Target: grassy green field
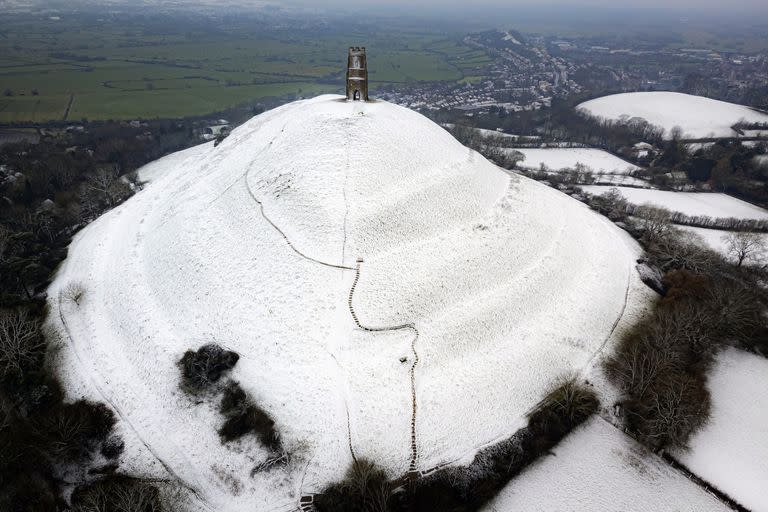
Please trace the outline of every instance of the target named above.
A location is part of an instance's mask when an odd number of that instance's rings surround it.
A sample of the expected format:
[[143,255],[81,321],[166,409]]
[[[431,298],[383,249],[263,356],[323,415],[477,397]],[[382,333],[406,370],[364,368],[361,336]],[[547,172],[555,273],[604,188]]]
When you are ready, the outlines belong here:
[[0,123],[58,121],[181,117],[206,114],[272,97],[299,97],[328,92],[342,92],[347,48],[352,45],[367,46],[372,89],[384,84],[402,84],[417,81],[451,81],[472,80],[490,60],[484,53],[463,45],[458,37],[406,28],[384,30],[371,33],[328,31],[318,33],[302,32],[215,30],[148,23],[144,18],[100,19],[61,16],[58,20],[30,17],[0,19]]

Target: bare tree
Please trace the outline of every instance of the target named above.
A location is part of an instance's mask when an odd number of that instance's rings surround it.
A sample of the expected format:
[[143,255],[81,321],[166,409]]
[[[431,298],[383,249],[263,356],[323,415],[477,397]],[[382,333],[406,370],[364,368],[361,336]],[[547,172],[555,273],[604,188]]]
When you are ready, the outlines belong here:
[[671,228],[666,236],[656,239],[650,247],[648,252],[653,262],[659,267],[662,272],[667,272],[673,270],[684,269],[703,274],[711,272],[718,264],[721,258],[718,254],[706,248],[703,238],[699,235],[690,231]]
[[[163,509],[158,488],[150,483],[126,477],[114,477],[109,480],[95,483],[88,487],[86,491],[79,494],[72,509],[76,512],[159,512]],[[168,510],[173,510],[172,505]]]
[[11,235],[11,231],[6,227],[0,223],[0,263],[5,261],[5,256],[10,240]]
[[26,311],[18,309],[16,310],[0,312],[0,374],[18,373],[28,366],[37,362],[45,346],[44,340],[40,333],[39,324],[36,320],[28,316]]
[[85,292],[85,288],[82,283],[78,282],[72,282],[62,289],[62,300],[66,302],[73,303],[79,306],[84,296]]
[[760,262],[765,255],[767,247],[762,234],[749,232],[732,232],[723,236],[722,239],[725,243],[728,256],[734,258],[737,262],[737,266],[741,267],[746,261]]
[[710,405],[708,395],[703,393],[693,378],[684,374],[677,373],[668,377],[668,383],[653,389],[649,394],[649,405],[647,409],[642,408],[638,409],[644,427],[640,434],[648,445],[660,448],[671,446],[685,448],[688,440],[705,422],[708,416]]
[[671,212],[666,209],[647,204],[636,208],[633,215],[640,221],[639,224],[645,231],[644,236],[649,243],[657,242],[672,233],[674,229],[671,220]]
[[100,168],[89,177],[86,183],[86,187],[87,191],[95,195],[101,201],[109,207],[114,205],[129,195],[130,195],[130,186],[124,181],[120,179],[116,170],[107,168]]

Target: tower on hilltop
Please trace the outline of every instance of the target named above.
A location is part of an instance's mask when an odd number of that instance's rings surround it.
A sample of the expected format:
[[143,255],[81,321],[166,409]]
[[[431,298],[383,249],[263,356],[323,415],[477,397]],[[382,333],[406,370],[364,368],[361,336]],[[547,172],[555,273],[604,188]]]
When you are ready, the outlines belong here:
[[360,101],[369,101],[368,88],[368,75],[366,53],[365,47],[349,47],[348,64],[346,78],[346,94],[347,100]]

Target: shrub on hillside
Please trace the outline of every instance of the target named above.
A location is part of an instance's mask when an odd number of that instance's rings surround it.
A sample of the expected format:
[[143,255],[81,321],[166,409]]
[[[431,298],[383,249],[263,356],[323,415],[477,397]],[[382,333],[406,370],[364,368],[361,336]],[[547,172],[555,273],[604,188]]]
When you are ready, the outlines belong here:
[[648,259],[664,273],[676,270],[687,270],[699,274],[710,275],[716,273],[726,265],[722,257],[718,254],[706,248],[704,241],[699,235],[690,232],[674,229],[665,231],[665,236],[657,237],[645,244]]
[[662,302],[651,316],[635,326],[622,337],[615,352],[605,362],[606,373],[617,384],[624,394],[623,408],[627,425],[643,443],[652,448],[685,447],[687,440],[706,421],[709,411],[709,396],[706,386],[706,372],[718,347],[718,341],[712,326],[714,317],[692,298],[701,293],[699,280],[684,274],[676,274],[670,282],[675,283],[668,292],[673,298],[666,302]]
[[237,382],[231,382],[225,389],[222,399],[220,409],[226,420],[219,430],[219,434],[224,442],[236,440],[247,434],[252,433],[256,435],[260,441],[272,451],[278,453],[281,449],[280,437],[274,427],[274,422],[268,414],[252,402],[245,392]]
[[155,486],[137,479],[120,475],[111,475],[105,479],[77,489],[72,496],[71,512],[160,512],[164,510],[162,505],[158,488]]
[[40,368],[44,359],[46,348],[45,340],[42,335],[39,321],[31,315],[24,309],[0,310],[0,379],[22,379],[25,373]]
[[239,354],[229,351],[216,344],[211,343],[200,347],[197,351],[187,350],[179,362],[182,373],[182,386],[188,391],[194,393],[204,391],[217,382],[225,372],[233,368],[239,359]]
[[593,390],[580,383],[574,377],[561,380],[547,395],[530,415],[528,427],[535,435],[535,444],[540,445],[542,452],[551,448],[576,426],[580,424],[597,411],[599,404],[597,397]]
[[[56,510],[60,500],[59,485],[63,478],[62,471],[66,473],[66,484],[76,486],[91,479],[95,474],[108,472],[114,468],[115,461],[122,451],[122,442],[112,434],[115,421],[113,413],[102,404],[83,401],[67,404],[51,399],[44,407],[26,411],[10,410],[5,403],[0,409],[8,411],[0,419],[0,510]],[[111,460],[106,465],[101,456]]]
[[401,509],[396,506],[393,485],[389,480],[384,470],[371,461],[364,459],[360,459],[353,462],[347,471],[343,480],[330,486],[317,496],[314,503],[316,509],[320,512],[391,512]]
[[[107,406],[102,403],[89,402],[81,400],[70,404],[63,404],[42,415],[39,421],[33,425],[33,435],[39,438],[38,446],[44,447],[46,456],[53,461],[59,461],[82,462],[91,459],[95,453],[100,452],[102,446],[108,439],[116,422],[115,415]],[[118,451],[112,450],[112,454],[119,455]]]

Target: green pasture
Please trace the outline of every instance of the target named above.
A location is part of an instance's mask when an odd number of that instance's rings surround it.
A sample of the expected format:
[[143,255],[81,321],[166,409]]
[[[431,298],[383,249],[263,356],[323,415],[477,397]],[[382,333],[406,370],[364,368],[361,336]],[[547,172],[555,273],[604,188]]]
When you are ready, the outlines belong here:
[[480,75],[479,70],[490,62],[485,54],[445,35],[425,32],[413,27],[372,33],[338,33],[330,31],[317,34],[285,33],[253,34],[246,32],[201,32],[198,28],[188,31],[146,21],[95,25],[71,19],[53,20],[25,20],[14,23],[9,17],[0,39],[0,122],[40,122],[63,119],[71,95],[74,99],[67,120],[90,120],[180,117],[206,114],[271,97],[297,97],[329,92],[342,92],[347,47],[367,46],[372,89],[381,84],[402,84],[419,81],[473,81]]

